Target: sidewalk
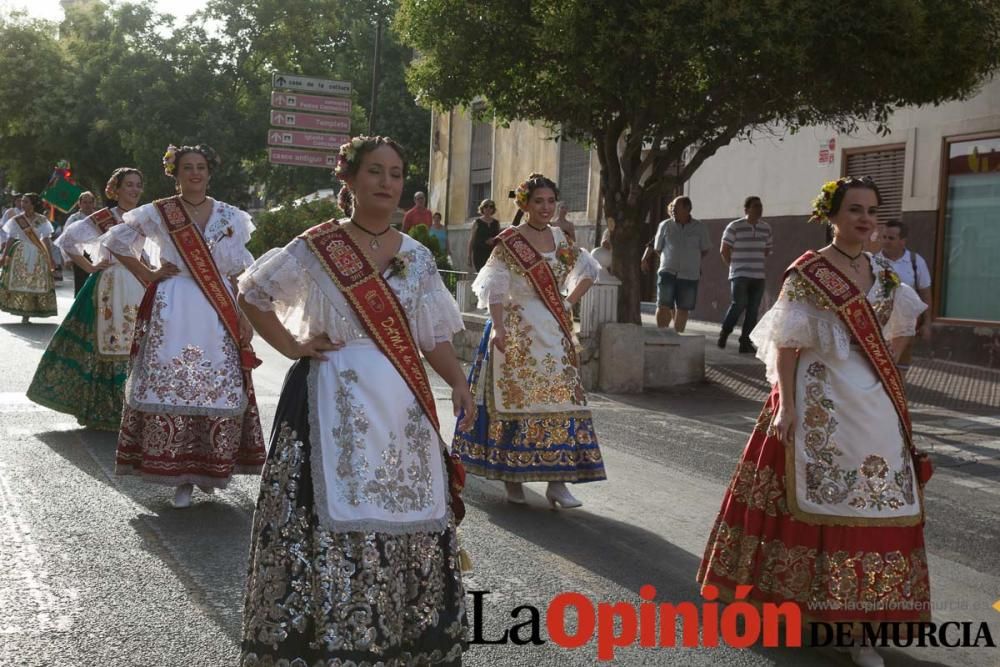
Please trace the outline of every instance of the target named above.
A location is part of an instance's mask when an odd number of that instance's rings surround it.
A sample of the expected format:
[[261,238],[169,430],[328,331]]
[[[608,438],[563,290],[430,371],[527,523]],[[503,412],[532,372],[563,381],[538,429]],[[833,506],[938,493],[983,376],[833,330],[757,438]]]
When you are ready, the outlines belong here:
[[[1000,371],[929,358],[915,357],[906,379],[908,399],[914,408],[939,408],[980,416],[1000,418]],[[742,397],[762,401],[770,390],[764,376],[764,365],[751,354],[738,354],[738,329],[730,338],[726,350],[719,349],[716,344],[720,328],[718,324],[700,321],[689,321],[686,330],[687,334],[703,334],[706,338],[706,378],[711,382],[722,385]],[[643,325],[655,326],[655,317],[643,313]]]

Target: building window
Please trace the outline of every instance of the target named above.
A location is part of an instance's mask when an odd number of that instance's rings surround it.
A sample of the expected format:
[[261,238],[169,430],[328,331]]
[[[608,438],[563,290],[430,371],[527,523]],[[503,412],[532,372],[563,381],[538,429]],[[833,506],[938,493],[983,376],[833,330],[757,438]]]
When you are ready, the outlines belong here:
[[[473,217],[478,215],[478,208],[481,200],[491,198],[492,189],[493,131],[492,124],[474,119],[472,123],[472,132],[470,154],[470,180],[468,216]],[[474,112],[478,110],[474,108]]]
[[558,183],[561,200],[567,204],[569,211],[587,211],[590,165],[590,151],[580,144],[569,140],[559,141],[559,160]]
[[882,201],[879,207],[878,222],[885,222],[889,219],[901,219],[905,163],[905,145],[846,151],[845,176],[871,176],[878,186]]
[[956,319],[995,322],[1000,321],[1000,291],[994,288],[1000,284],[1000,239],[1000,135],[974,140],[953,140],[946,144],[947,163],[945,167],[946,191],[944,206],[940,297],[940,317]]

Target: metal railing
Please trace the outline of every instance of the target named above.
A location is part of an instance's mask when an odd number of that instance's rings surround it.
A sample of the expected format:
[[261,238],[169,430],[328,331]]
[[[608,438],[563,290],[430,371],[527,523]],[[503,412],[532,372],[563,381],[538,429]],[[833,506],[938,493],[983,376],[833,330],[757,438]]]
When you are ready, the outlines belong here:
[[473,274],[468,272],[441,270],[438,271],[445,285],[451,293],[453,297],[457,297],[457,287],[460,280],[471,280]]

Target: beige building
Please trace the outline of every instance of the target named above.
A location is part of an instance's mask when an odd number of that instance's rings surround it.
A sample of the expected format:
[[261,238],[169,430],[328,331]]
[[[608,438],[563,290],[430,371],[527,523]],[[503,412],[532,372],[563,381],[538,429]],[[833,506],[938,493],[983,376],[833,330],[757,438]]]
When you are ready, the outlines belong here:
[[[1000,369],[1000,78],[992,79],[970,100],[933,107],[905,108],[889,118],[889,135],[881,136],[865,129],[849,136],[827,127],[807,127],[794,134],[779,129],[728,145],[707,160],[684,187],[694,204],[693,215],[707,224],[716,245],[727,222],[742,216],[742,201],[749,194],[760,195],[775,238],[775,250],[769,261],[766,306],[775,298],[784,269],[803,251],[825,244],[825,229],[807,223],[811,201],[823,183],[843,175],[873,175],[884,196],[881,219],[900,218],[909,226],[909,247],[924,256],[932,273],[934,336],[933,355]],[[526,123],[512,123],[508,129],[473,120],[458,110],[433,116],[429,207],[442,212],[448,224],[451,250],[459,269],[467,269],[464,228],[472,220],[480,198],[495,198],[500,221],[511,221],[515,208],[506,195],[533,170],[556,179],[572,212],[569,218],[584,229],[580,239],[590,248],[599,205],[599,165],[593,152],[573,143],[552,141],[546,129]],[[727,272],[714,252],[705,261],[695,318],[720,322],[730,301]],[[648,222],[650,236],[663,211],[653,211]]]

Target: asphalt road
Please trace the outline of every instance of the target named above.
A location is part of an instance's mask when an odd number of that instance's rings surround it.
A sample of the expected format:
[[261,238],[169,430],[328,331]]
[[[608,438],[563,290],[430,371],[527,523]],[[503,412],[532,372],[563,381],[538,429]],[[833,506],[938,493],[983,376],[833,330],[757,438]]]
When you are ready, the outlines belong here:
[[[58,318],[22,326],[17,317],[0,315],[0,666],[235,666],[256,478],[241,477],[213,498],[195,493],[195,506],[182,512],[170,508],[171,489],[113,475],[115,435],[79,429],[72,418],[29,403],[23,394]],[[501,485],[472,478],[465,494],[469,512],[461,537],[476,566],[466,579],[467,590],[482,591],[482,638],[495,641],[509,627],[530,617],[526,609],[513,620],[511,610],[527,604],[543,611],[558,592],[576,591],[595,601],[638,604],[640,587],[652,584],[659,602],[700,601],[694,578],[712,520],[760,405],[715,384],[636,397],[594,395],[590,398],[610,480],[573,488],[586,505],[580,510],[552,512],[543,500],[544,484],[529,485],[529,507],[504,504]],[[939,470],[927,490],[927,534],[935,621],[988,621],[993,638],[1000,643],[1000,614],[990,607],[1000,596],[1000,408],[991,417],[926,408],[915,414],[921,444],[935,451]],[[829,649],[631,648],[617,650],[614,665],[849,665],[848,657]],[[467,665],[598,665],[595,641],[570,651],[548,641],[542,645],[476,644],[466,655]],[[1000,648],[910,648],[885,650],[888,665],[999,665]],[[266,347],[259,350],[266,363],[254,374],[265,430],[269,430],[283,376],[290,363]],[[448,415],[446,386],[434,384],[443,415]],[[68,311],[72,292],[60,287],[59,313]],[[549,638],[542,615],[540,636]],[[454,421],[445,417],[445,433]]]

